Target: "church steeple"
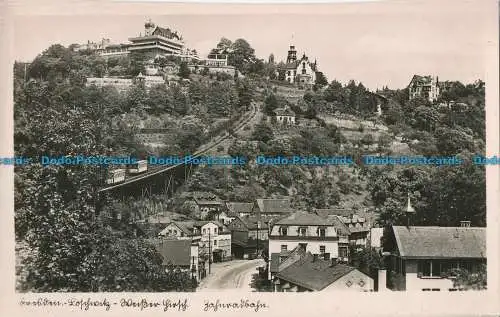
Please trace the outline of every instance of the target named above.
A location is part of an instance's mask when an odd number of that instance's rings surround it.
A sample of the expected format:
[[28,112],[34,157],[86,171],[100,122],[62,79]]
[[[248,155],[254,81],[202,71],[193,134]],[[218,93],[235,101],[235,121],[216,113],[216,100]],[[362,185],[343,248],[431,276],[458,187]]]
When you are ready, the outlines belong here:
[[295,62],[297,59],[297,52],[294,45],[290,45],[290,49],[288,51],[287,60],[287,64],[290,63]]

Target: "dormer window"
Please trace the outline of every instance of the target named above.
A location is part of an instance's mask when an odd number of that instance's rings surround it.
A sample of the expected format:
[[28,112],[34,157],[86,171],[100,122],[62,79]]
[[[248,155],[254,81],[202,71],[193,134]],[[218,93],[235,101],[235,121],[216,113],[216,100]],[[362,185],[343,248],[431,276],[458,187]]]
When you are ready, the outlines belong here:
[[318,236],[321,237],[325,237],[326,235],[326,228],[318,228]]
[[302,236],[306,236],[307,234],[307,228],[305,227],[300,227],[299,230],[299,235]]
[[285,236],[287,235],[287,229],[289,228],[285,227],[280,227],[280,231],[279,229],[280,235]]

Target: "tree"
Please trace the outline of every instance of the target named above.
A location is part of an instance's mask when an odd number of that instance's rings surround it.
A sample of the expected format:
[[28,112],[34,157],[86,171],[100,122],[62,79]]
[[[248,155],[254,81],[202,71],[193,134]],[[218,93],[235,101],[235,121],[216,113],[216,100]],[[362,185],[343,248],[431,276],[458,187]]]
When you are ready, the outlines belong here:
[[188,79],[190,75],[190,71],[186,62],[181,62],[179,68],[179,75],[181,78]]
[[323,72],[316,72],[316,77],[315,86],[314,84],[315,89],[321,88],[327,85],[328,85],[328,81],[326,77]]
[[487,290],[487,275],[486,264],[482,264],[479,268],[477,272],[471,272],[467,270],[463,269],[455,269],[450,272],[454,277],[453,281],[454,287],[467,290]]
[[272,128],[268,125],[264,123],[259,123],[261,124],[256,125],[255,129],[252,135],[252,139],[255,140],[261,141],[266,143],[273,138],[273,133]]
[[382,258],[377,250],[373,248],[364,247],[356,246],[350,246],[349,259],[349,265],[353,266],[362,272],[372,277],[376,276],[379,269],[383,268],[383,262]]
[[267,115],[271,115],[273,116],[275,115],[274,110],[278,108],[279,104],[278,105],[278,100],[276,96],[277,95],[271,94],[269,95],[268,95],[264,101],[264,111]]

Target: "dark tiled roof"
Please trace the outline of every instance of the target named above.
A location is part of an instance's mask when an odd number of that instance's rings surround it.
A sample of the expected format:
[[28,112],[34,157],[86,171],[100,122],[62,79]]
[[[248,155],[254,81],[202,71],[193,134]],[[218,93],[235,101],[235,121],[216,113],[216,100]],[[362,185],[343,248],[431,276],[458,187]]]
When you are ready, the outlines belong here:
[[166,265],[171,263],[175,266],[186,266],[190,265],[191,261],[191,240],[170,240],[160,239],[154,243],[156,248],[163,258],[163,264]]
[[342,277],[356,269],[342,264],[337,264],[332,266],[330,261],[326,261],[320,258],[316,259],[315,262],[312,254],[308,253],[306,256],[291,265],[277,274],[277,277],[289,282],[306,288],[315,291],[320,291]]
[[257,199],[257,205],[259,209],[260,213],[264,214],[277,213],[287,213],[291,212],[291,203],[289,198],[282,198],[280,199]]
[[174,38],[178,40],[180,40],[180,36],[176,33],[178,32],[172,32],[169,28],[157,27],[156,28],[153,32],[154,35],[157,35],[162,36],[168,38]]
[[193,233],[193,229],[195,226],[195,221],[176,221],[171,223],[175,224],[183,233],[185,233],[186,235],[190,235]]
[[343,216],[344,217],[349,217],[352,215],[357,213],[353,210],[351,209],[341,208],[328,208],[324,209],[314,209],[314,212],[318,215],[325,218],[331,215]]
[[253,209],[254,205],[253,203],[237,202],[227,202],[226,205],[229,211],[231,211],[238,214],[241,213],[251,213]]
[[[249,230],[256,229],[257,229],[257,223],[259,220],[259,218],[255,216],[243,216],[245,217],[240,217],[240,218]],[[260,220],[260,229],[267,229],[268,227],[264,220]]]
[[393,226],[393,229],[399,252],[401,257],[438,258],[486,258],[486,228],[472,227],[415,227]]
[[412,79],[410,84],[415,84],[415,83],[419,85],[430,85],[432,80],[432,77],[428,75],[427,76],[415,75],[414,75]]
[[327,217],[333,224],[335,228],[340,235],[350,235],[350,230],[339,217],[340,216],[335,215],[331,215]]
[[277,225],[319,225],[317,226],[326,225],[324,226],[332,225],[332,222],[327,219],[329,218],[323,218],[313,213],[309,213],[302,211],[298,211],[280,220],[275,223]]

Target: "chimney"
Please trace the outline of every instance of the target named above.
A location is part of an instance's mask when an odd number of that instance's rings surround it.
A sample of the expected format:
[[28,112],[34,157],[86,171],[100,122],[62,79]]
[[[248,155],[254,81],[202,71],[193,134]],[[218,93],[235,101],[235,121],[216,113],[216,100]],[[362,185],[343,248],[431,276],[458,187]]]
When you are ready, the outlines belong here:
[[387,274],[385,269],[379,269],[378,272],[378,291],[380,292],[387,291],[387,284],[386,286],[387,280]]
[[471,223],[471,221],[460,221],[460,227],[470,227]]

